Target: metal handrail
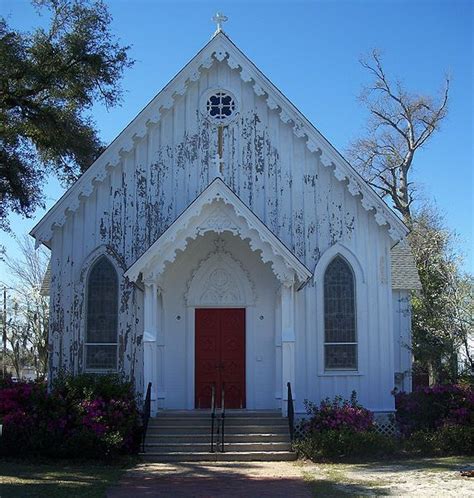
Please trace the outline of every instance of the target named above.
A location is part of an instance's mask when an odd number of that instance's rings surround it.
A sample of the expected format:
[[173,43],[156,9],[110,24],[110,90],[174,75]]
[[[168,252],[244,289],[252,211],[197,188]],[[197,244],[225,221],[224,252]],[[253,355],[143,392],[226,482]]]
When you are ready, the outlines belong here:
[[224,450],[224,437],[225,431],[224,433],[225,423],[225,383],[222,383],[221,398],[221,451],[223,454]]
[[294,406],[292,394],[291,385],[289,381],[287,384],[288,393],[287,394],[288,397],[287,402],[287,412],[289,427],[290,436],[290,440],[293,441],[294,437]]
[[212,384],[211,391],[211,433],[210,452],[214,454],[214,428],[216,412],[215,394],[215,384]]
[[149,382],[147,388],[146,394],[143,407],[142,422],[142,448],[145,452],[145,442],[147,429],[150,416],[151,408],[151,389],[153,383]]

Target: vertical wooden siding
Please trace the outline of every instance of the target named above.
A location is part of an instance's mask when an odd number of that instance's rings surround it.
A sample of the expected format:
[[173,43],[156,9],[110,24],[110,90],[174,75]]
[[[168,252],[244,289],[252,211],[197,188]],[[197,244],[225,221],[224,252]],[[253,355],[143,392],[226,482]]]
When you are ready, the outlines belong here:
[[[390,242],[386,229],[377,225],[373,218],[334,176],[280,118],[276,111],[270,110],[262,97],[256,96],[250,84],[242,81],[238,74],[225,63],[216,63],[200,77],[162,118],[158,124],[150,126],[145,137],[136,141],[133,151],[122,156],[121,162],[69,218],[65,225],[55,231],[52,243],[51,323],[52,375],[61,367],[77,372],[83,369],[84,283],[88,267],[99,253],[108,253],[121,274],[146,250],[213,179],[216,167],[217,133],[199,112],[201,94],[210,87],[221,87],[233,92],[240,106],[238,118],[224,129],[224,180],[270,229],[313,271],[322,253],[335,244],[342,243],[353,252],[366,272],[368,314],[362,346],[367,367],[364,376],[318,376],[315,360],[317,347],[321,347],[322,331],[315,328],[316,298],[312,283],[298,294],[297,338],[298,384],[306,397],[316,398],[334,393],[348,394],[355,387],[369,406],[390,405],[389,394],[380,394],[390,389],[393,373],[392,313],[390,278],[383,280],[381,272],[388,271]],[[140,384],[142,378],[141,323],[141,291],[121,278],[119,366]]]

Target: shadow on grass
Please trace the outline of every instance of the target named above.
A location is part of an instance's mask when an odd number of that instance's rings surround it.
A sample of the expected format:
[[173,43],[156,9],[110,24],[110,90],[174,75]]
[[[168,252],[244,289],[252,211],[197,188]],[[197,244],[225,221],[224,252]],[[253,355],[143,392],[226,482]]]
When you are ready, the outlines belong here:
[[106,489],[118,481],[128,466],[123,464],[116,464],[81,462],[74,462],[61,460],[43,461],[36,463],[30,460],[19,460],[1,459],[0,464],[0,496],[4,498],[9,497],[14,498],[18,497],[59,498],[86,497],[90,498],[103,497]]
[[382,496],[390,494],[390,490],[384,487],[385,482],[378,480],[367,481],[362,480],[352,481],[340,470],[333,469],[324,473],[324,477],[318,477],[310,472],[303,472],[304,478],[311,490],[314,497],[335,497],[347,495],[354,496]]
[[139,476],[148,477],[153,476],[154,469],[154,465],[157,465],[160,473],[155,475],[166,474],[172,469],[173,476],[181,478],[194,477],[206,477],[213,478],[217,476],[220,478],[234,478],[243,474],[241,473],[259,469],[260,465],[256,462],[233,462],[211,461],[184,461],[182,462],[162,462],[157,464],[145,462],[140,465],[129,474],[135,477]]
[[374,486],[368,486],[358,483],[341,483],[327,479],[319,479],[317,480],[312,480],[309,484],[314,497],[340,497],[341,495],[358,496],[381,496],[390,495],[390,491],[385,489],[381,489]]

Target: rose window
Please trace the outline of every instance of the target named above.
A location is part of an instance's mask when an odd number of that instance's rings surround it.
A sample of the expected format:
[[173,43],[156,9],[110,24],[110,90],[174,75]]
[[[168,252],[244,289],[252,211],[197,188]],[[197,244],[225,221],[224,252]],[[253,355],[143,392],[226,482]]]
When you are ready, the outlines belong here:
[[236,107],[235,101],[231,95],[222,91],[220,91],[213,94],[208,97],[206,107],[208,115],[213,119],[219,121],[223,121],[227,119],[231,118],[235,111]]

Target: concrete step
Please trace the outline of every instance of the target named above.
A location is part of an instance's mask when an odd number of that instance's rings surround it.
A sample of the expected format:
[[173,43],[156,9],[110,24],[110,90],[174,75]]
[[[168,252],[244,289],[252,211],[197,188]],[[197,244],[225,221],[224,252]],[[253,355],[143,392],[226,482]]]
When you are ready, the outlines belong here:
[[[158,418],[150,419],[148,423],[150,427],[185,426],[206,425],[211,425],[211,417],[164,417],[162,418]],[[271,417],[227,417],[226,415],[225,420],[226,425],[233,426],[256,425],[262,425],[266,426],[271,425],[288,427],[288,420],[283,418]],[[214,420],[221,421],[220,416]]]
[[[165,427],[153,425],[152,426],[148,426],[147,435],[197,434],[210,434],[211,427],[210,423],[205,425],[181,426],[170,425]],[[225,424],[225,433],[229,435],[234,434],[248,433],[251,434],[259,433],[278,434],[288,434],[288,426],[286,425],[277,426],[271,425],[262,425],[232,426]],[[218,429],[216,425],[214,429]]]
[[152,462],[179,462],[202,461],[214,462],[217,461],[291,461],[296,460],[296,453],[288,451],[268,451],[264,452],[227,452],[221,453],[199,452],[148,452],[139,454],[145,461]]
[[[291,449],[287,419],[282,417],[278,411],[258,411],[236,410],[226,413],[225,422],[225,441],[224,452],[210,452],[210,442],[211,420],[210,411],[169,411],[161,412],[157,417],[150,419],[145,444],[145,451],[142,455],[145,460],[150,462],[199,461],[269,461],[295,460],[296,454]],[[221,427],[221,421],[218,415],[215,421],[214,428],[215,434]],[[216,449],[221,447],[216,445]]]
[[[210,440],[210,431],[204,434],[191,434],[187,433],[171,434],[161,434],[148,432],[147,434],[146,441],[152,443],[179,443],[183,442],[196,443],[208,443]],[[254,434],[250,433],[230,434],[225,434],[225,441],[230,443],[237,442],[289,442],[289,436],[288,432],[278,434],[272,433],[258,433]]]
[[[200,418],[198,417],[210,418],[211,414],[211,410],[199,410],[163,410],[158,412],[157,416],[151,418],[150,420],[153,420],[168,417],[174,418],[179,417],[185,417]],[[235,417],[239,418],[243,416],[254,417],[252,416],[263,417],[278,417],[283,418],[280,410],[226,410],[226,416],[230,418]],[[220,410],[216,410],[216,414],[220,414]]]
[[[280,442],[276,443],[270,442],[249,442],[240,442],[238,443],[225,443],[224,448],[225,452],[264,452],[287,451],[291,451],[291,444],[288,442]],[[210,451],[210,443],[154,443],[146,442],[145,449],[146,453],[152,453],[157,452],[161,453],[176,452],[185,452],[189,453],[200,452],[206,452]]]

